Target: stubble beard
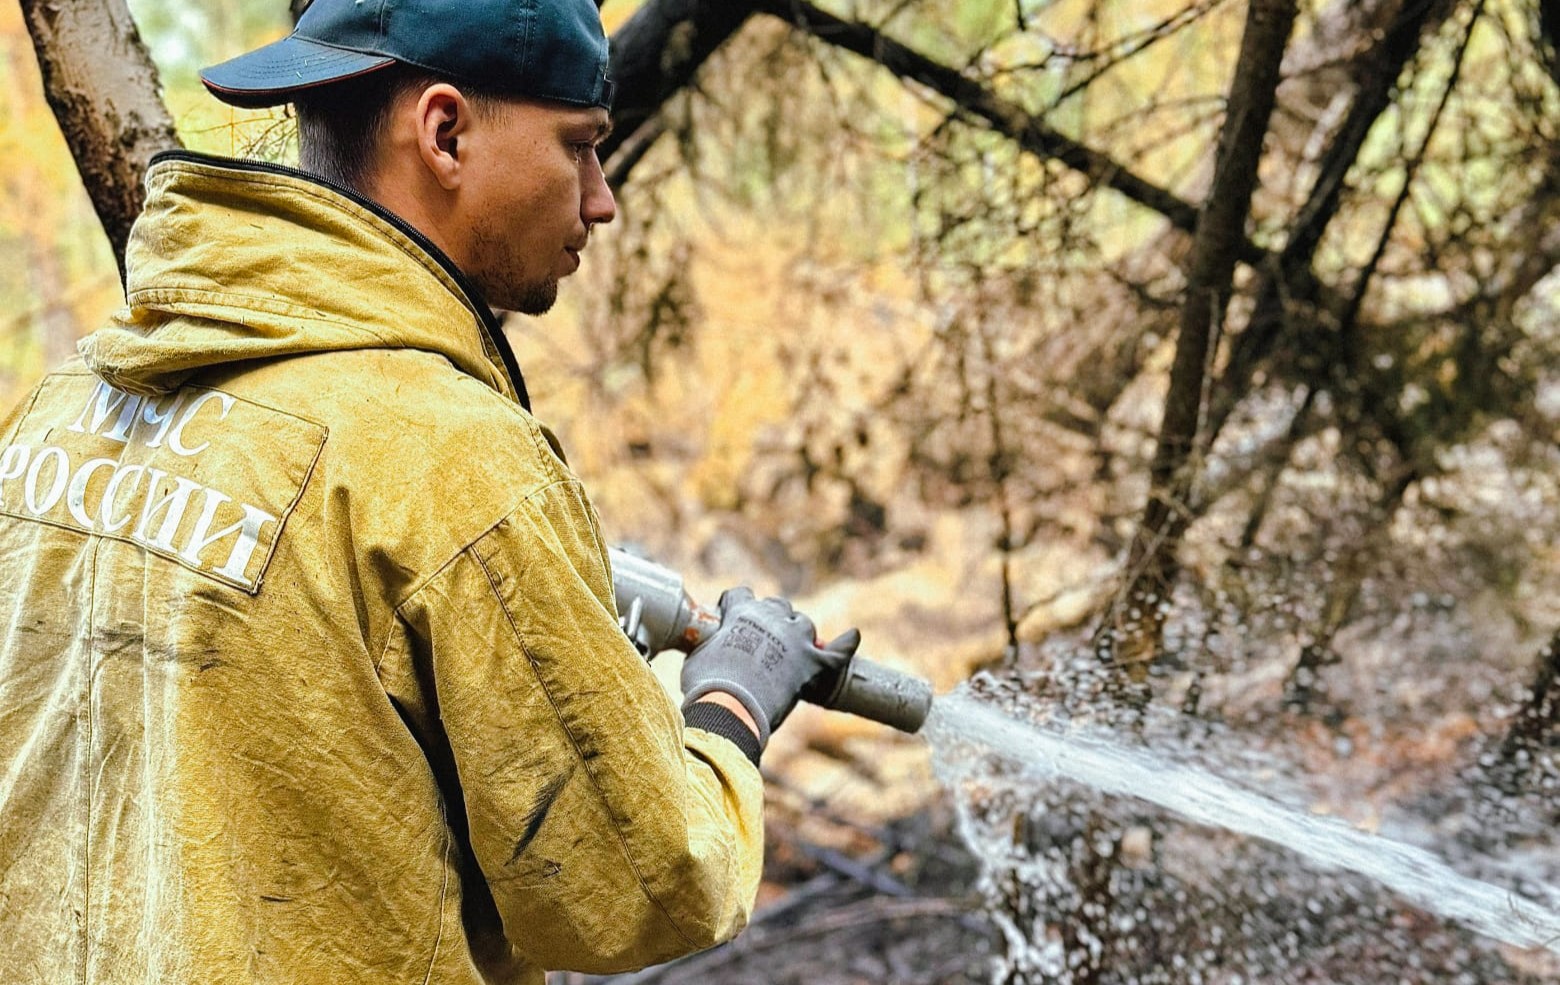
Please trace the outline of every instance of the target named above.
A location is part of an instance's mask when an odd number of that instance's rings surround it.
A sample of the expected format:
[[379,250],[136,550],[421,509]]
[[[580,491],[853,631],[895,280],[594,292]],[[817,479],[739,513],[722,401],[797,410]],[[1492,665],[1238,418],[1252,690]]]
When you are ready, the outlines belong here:
[[478,234],[475,244],[475,269],[467,273],[492,307],[534,316],[544,314],[555,305],[559,289],[559,278],[549,276],[538,281],[527,282],[520,274],[497,236]]
[[542,315],[551,309],[556,301],[559,289],[559,283],[557,279],[550,278],[541,283],[525,285],[510,284],[508,291],[495,296],[495,306],[527,315]]

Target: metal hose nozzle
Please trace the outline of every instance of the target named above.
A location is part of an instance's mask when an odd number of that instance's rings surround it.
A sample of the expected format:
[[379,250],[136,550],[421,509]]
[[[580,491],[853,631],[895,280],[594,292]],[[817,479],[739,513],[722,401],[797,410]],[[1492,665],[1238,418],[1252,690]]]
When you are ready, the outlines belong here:
[[[625,631],[647,658],[668,648],[689,652],[719,627],[719,614],[694,603],[685,592],[683,578],[673,570],[615,548],[610,551],[616,599]],[[929,714],[933,698],[931,682],[861,657],[853,657],[834,680],[806,698],[814,704],[877,721],[907,733],[917,733]]]

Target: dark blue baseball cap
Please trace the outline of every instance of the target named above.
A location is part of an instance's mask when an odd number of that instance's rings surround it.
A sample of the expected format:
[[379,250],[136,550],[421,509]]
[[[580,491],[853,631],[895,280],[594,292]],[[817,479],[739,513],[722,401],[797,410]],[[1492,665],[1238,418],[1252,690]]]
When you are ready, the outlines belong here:
[[463,82],[490,92],[580,105],[610,107],[613,85],[607,76],[608,45],[595,0],[313,0],[288,37],[202,71],[199,77],[219,100],[242,107],[264,107],[292,101],[309,90],[399,64],[415,66],[457,83]]

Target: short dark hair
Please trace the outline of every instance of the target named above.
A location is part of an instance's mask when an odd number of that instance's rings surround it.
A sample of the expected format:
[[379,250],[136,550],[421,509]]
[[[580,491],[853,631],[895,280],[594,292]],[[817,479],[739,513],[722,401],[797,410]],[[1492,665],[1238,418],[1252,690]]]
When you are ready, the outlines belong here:
[[299,96],[294,105],[298,124],[300,168],[338,184],[362,192],[393,107],[401,97],[443,81],[458,87],[476,113],[485,113],[499,101],[496,95],[461,82],[454,82],[413,66],[395,65],[317,88]]

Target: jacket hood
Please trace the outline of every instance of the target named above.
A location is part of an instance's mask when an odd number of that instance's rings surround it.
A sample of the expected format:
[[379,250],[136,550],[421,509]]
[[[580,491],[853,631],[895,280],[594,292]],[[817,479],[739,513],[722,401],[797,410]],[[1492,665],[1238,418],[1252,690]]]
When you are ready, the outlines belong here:
[[527,406],[524,383],[493,313],[450,260],[415,229],[376,204],[303,172],[269,164],[221,159],[181,152],[157,157],[146,175],[146,203],[127,244],[127,304],[106,327],[80,341],[78,348],[88,367],[103,380],[127,392],[150,396],[175,389],[197,371],[240,361],[358,348],[412,348],[441,353],[459,369]]

